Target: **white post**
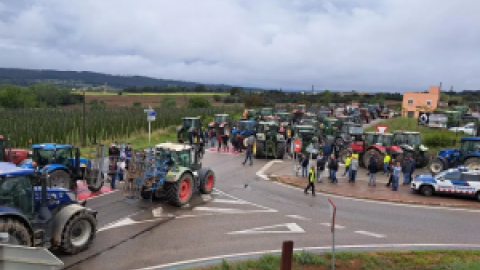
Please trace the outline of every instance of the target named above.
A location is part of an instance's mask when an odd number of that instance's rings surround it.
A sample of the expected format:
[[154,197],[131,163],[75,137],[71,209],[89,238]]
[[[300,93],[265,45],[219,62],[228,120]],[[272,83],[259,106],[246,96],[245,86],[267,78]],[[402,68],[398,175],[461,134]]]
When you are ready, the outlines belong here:
[[149,144],[151,141],[151,121],[148,121],[149,129]]

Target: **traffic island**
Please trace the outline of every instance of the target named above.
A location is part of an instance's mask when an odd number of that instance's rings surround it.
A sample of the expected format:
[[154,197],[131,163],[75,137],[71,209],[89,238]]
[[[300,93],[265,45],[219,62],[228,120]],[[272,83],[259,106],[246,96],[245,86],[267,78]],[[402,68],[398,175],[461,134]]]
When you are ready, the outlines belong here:
[[[323,193],[355,198],[408,204],[440,206],[470,208],[480,208],[480,203],[473,198],[447,195],[427,197],[413,192],[409,185],[404,186],[400,184],[397,191],[392,191],[390,187],[386,187],[385,183],[379,183],[374,187],[368,186],[368,181],[359,181],[350,184],[346,178],[338,177],[338,184],[333,184],[325,177],[322,183],[315,182],[315,191]],[[307,186],[307,178],[288,175],[282,175],[278,176],[269,176],[270,180],[275,181],[303,189]]]

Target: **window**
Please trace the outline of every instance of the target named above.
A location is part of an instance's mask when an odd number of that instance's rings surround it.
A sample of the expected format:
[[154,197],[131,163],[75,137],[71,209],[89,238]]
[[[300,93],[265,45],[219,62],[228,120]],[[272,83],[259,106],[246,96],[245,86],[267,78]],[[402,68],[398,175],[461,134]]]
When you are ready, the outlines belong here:
[[413,99],[409,99],[408,101],[408,105],[412,105],[413,103]]
[[25,176],[16,176],[14,177],[10,177],[0,180],[0,205],[14,208],[19,209],[22,214],[29,216],[33,215],[33,188],[32,183],[30,178]]
[[407,114],[408,118],[413,118],[414,116],[414,111],[408,111],[408,116]]
[[431,100],[427,100],[426,103],[427,106],[431,106],[432,105],[432,101]]

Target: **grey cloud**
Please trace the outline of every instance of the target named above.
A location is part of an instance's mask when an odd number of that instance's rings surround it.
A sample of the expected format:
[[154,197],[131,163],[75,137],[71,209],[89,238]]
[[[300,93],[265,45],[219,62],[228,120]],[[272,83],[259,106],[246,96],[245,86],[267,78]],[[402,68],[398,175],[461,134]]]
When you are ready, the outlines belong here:
[[0,65],[4,67],[43,68],[75,70],[87,70],[117,74],[134,74],[211,83],[220,83],[288,89],[308,89],[313,84],[319,89],[378,91],[422,90],[441,81],[446,85],[454,84],[456,89],[478,89],[480,85],[476,75],[480,73],[480,56],[477,52],[480,44],[480,18],[476,14],[480,7],[480,2],[475,0],[428,0],[416,1],[394,0],[264,0],[260,1],[246,0],[136,0],[68,0],[8,0],[0,2]]

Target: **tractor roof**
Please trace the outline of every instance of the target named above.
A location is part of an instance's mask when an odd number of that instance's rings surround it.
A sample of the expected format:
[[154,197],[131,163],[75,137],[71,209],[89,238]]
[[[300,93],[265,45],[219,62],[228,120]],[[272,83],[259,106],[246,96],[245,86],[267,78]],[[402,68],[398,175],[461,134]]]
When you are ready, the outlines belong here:
[[216,114],[213,116],[227,116],[228,118],[229,114]]
[[480,141],[480,137],[463,137],[462,136],[461,141]]
[[68,149],[72,148],[72,145],[62,144],[58,144],[54,145],[53,143],[45,143],[41,144],[36,144],[32,145],[32,149],[39,149],[48,150],[61,149]]
[[156,149],[167,149],[173,151],[177,151],[190,150],[191,148],[191,146],[179,143],[160,143],[155,146]]
[[34,173],[36,171],[33,169],[24,168],[20,167],[17,167],[15,164],[7,162],[0,162],[0,177],[2,177],[10,175],[21,175],[19,176],[26,175],[30,175]]
[[184,117],[181,119],[191,119],[195,120],[196,119],[201,119],[198,117]]
[[240,122],[250,124],[256,124],[256,121],[250,120],[241,120],[237,121]]
[[326,117],[328,118],[324,118],[324,120],[335,122],[339,120],[335,118],[330,118]]
[[365,132],[365,134],[379,135],[388,136],[393,136],[393,135],[392,133],[388,133],[372,132]]
[[314,127],[310,125],[296,125],[295,128],[300,129],[314,129]]
[[399,133],[411,135],[416,135],[420,134],[420,132],[412,131],[405,131],[397,130],[393,132],[395,133]]
[[287,112],[277,112],[274,114],[281,115],[288,115],[291,113]]
[[271,121],[262,121],[258,123],[261,125],[275,125],[276,123],[274,121],[270,122]]

